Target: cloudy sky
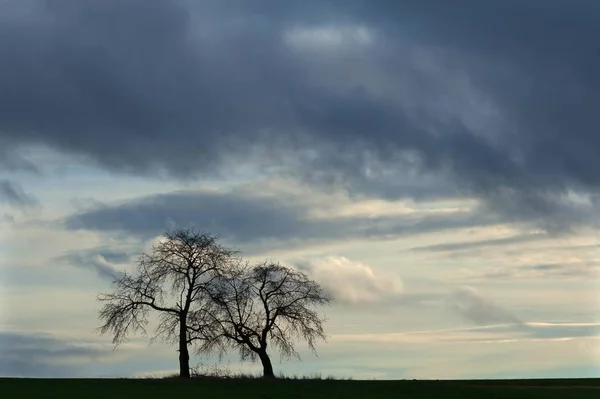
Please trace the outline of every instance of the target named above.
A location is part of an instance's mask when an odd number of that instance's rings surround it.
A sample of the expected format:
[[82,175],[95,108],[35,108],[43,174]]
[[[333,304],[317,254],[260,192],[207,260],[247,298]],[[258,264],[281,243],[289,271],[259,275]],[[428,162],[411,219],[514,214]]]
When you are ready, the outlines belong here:
[[[116,270],[131,270],[135,255],[148,250],[166,228],[194,227],[217,234],[253,261],[271,259],[304,271],[335,295],[336,301],[325,311],[329,340],[318,347],[319,358],[302,349],[302,361],[274,362],[278,372],[360,378],[590,377],[599,375],[598,236],[600,201],[600,1],[585,0],[1,0],[0,9],[0,235],[0,376],[128,376],[177,370],[176,351],[138,337],[114,352],[108,336],[97,336],[97,292],[110,290],[110,275]],[[232,355],[222,364],[235,370],[256,371]],[[215,358],[192,360],[212,364]]]

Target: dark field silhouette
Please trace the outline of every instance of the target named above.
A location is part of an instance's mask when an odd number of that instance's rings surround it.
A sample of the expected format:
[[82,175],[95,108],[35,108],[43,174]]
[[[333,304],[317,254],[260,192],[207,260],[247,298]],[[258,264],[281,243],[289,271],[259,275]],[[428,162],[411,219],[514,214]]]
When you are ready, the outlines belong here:
[[346,399],[359,398],[459,398],[463,399],[476,398],[588,398],[597,397],[600,392],[600,379],[556,379],[534,380],[456,380],[436,381],[420,380],[374,381],[319,379],[287,379],[281,378],[276,380],[244,378],[193,378],[184,380],[171,378],[164,379],[0,379],[0,390],[6,398],[28,397],[43,398],[79,397],[92,398],[129,398],[133,397],[156,398],[193,396],[228,398],[241,397],[245,399],[306,398],[342,398]]

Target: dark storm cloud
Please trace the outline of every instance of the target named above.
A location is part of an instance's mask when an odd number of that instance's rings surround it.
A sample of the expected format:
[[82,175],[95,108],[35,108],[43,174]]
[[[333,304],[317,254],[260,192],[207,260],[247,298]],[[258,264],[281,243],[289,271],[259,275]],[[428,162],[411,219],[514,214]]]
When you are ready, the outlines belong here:
[[262,29],[259,22],[236,22],[235,18],[216,19],[219,15],[204,15],[202,7],[211,8],[210,4],[193,6],[199,19],[192,21],[188,12],[179,1],[159,0],[150,3],[141,0],[105,1],[84,0],[76,2],[57,0],[44,1],[26,0],[2,2],[0,54],[12,62],[4,64],[0,84],[1,134],[7,135],[6,140],[18,143],[41,142],[70,153],[83,153],[110,170],[151,173],[162,167],[179,176],[212,168],[222,154],[237,146],[237,142],[246,143],[256,138],[257,129],[277,125],[286,88],[268,83],[273,80],[281,82],[293,80],[294,68],[281,56],[272,57],[281,52],[280,45],[271,39],[270,29]]
[[21,208],[29,208],[37,206],[38,202],[32,195],[28,194],[22,189],[20,185],[14,182],[7,179],[0,179],[0,202],[4,202],[14,207]]
[[86,345],[78,345],[61,340],[50,335],[18,333],[14,332],[0,331],[0,375],[4,377],[27,377],[50,378],[81,377],[85,376],[85,363],[94,362],[110,353],[110,348],[104,349]]
[[[420,43],[443,46],[464,59],[451,61],[460,63],[474,84],[494,97],[509,125],[497,138],[495,147],[502,156],[498,159],[485,159],[481,164],[497,164],[498,160],[514,165],[516,174],[498,173],[471,167],[460,169],[460,176],[475,184],[476,191],[483,189],[494,208],[510,213],[516,211],[537,213],[538,219],[548,229],[564,227],[574,220],[581,223],[590,213],[580,212],[558,195],[568,188],[587,190],[597,194],[600,179],[598,159],[594,150],[600,143],[597,128],[599,120],[597,110],[600,105],[600,55],[598,51],[600,6],[596,3],[582,0],[567,3],[560,1],[492,1],[460,0],[454,3],[440,0],[388,2],[379,10],[372,9],[371,19],[384,23],[392,33],[403,29],[394,17],[402,15],[411,20],[412,39]],[[543,220],[549,215],[557,215],[557,220]],[[507,192],[498,187],[509,187],[515,191]],[[469,154],[462,154],[468,159],[473,159]],[[388,16],[380,12],[384,7]]]
[[271,246],[281,243],[292,244],[301,241],[319,243],[350,238],[381,239],[397,237],[402,235],[436,231],[455,228],[486,225],[496,223],[498,219],[475,213],[459,213],[442,216],[374,217],[338,217],[323,219],[309,218],[308,207],[287,196],[253,196],[235,191],[222,193],[182,191],[145,197],[121,204],[107,205],[69,216],[60,222],[68,229],[85,229],[110,232],[120,232],[144,239],[153,238],[163,233],[166,228],[192,226],[210,231],[237,245],[267,243]]
[[[484,199],[492,211],[515,221],[532,212],[532,220],[548,230],[559,230],[574,224],[590,223],[597,201],[582,209],[564,194],[569,189],[596,194],[600,185],[598,118],[600,106],[599,5],[592,1],[576,0],[570,2],[531,0],[485,1],[470,0],[340,1],[207,1],[79,0],[10,0],[0,3],[0,57],[5,60],[0,77],[0,142],[12,146],[42,143],[64,152],[83,155],[112,171],[149,174],[167,171],[176,177],[190,177],[202,172],[226,171],[227,164],[251,162],[284,166],[283,171],[320,184],[344,184],[355,193],[389,197],[406,194],[397,190],[395,172],[408,169],[440,176],[448,182],[447,195],[475,194]],[[348,25],[359,24],[373,32],[372,44],[360,47],[355,37],[344,38],[341,46],[316,53],[307,47],[322,46],[338,39],[312,35],[313,44],[295,47],[285,40],[295,28]],[[491,103],[499,118],[485,123],[489,115],[478,95]]]

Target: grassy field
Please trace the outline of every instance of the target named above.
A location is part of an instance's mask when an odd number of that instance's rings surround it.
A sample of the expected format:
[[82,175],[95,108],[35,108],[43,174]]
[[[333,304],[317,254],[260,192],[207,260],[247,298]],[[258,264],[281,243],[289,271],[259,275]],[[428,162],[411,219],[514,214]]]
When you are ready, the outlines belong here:
[[3,398],[130,398],[134,397],[149,398],[205,397],[250,399],[287,398],[362,398],[430,398],[459,398],[463,399],[476,398],[591,398],[600,396],[600,380],[595,379],[559,380],[502,380],[450,381],[370,381],[348,380],[277,380],[273,381],[245,379],[195,379],[184,381],[173,379],[0,379],[0,390]]

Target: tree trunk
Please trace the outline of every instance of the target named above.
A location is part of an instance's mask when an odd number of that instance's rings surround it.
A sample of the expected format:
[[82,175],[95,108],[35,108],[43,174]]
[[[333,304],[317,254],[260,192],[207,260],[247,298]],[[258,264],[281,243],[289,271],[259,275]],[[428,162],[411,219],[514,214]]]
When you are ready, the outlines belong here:
[[263,368],[263,377],[266,378],[272,379],[276,378],[274,374],[273,367],[270,358],[266,352],[267,351],[259,351],[258,355],[261,361]]
[[190,378],[190,374],[189,359],[190,359],[189,354],[187,343],[187,334],[186,325],[184,321],[180,322],[179,343],[179,356],[180,378]]

